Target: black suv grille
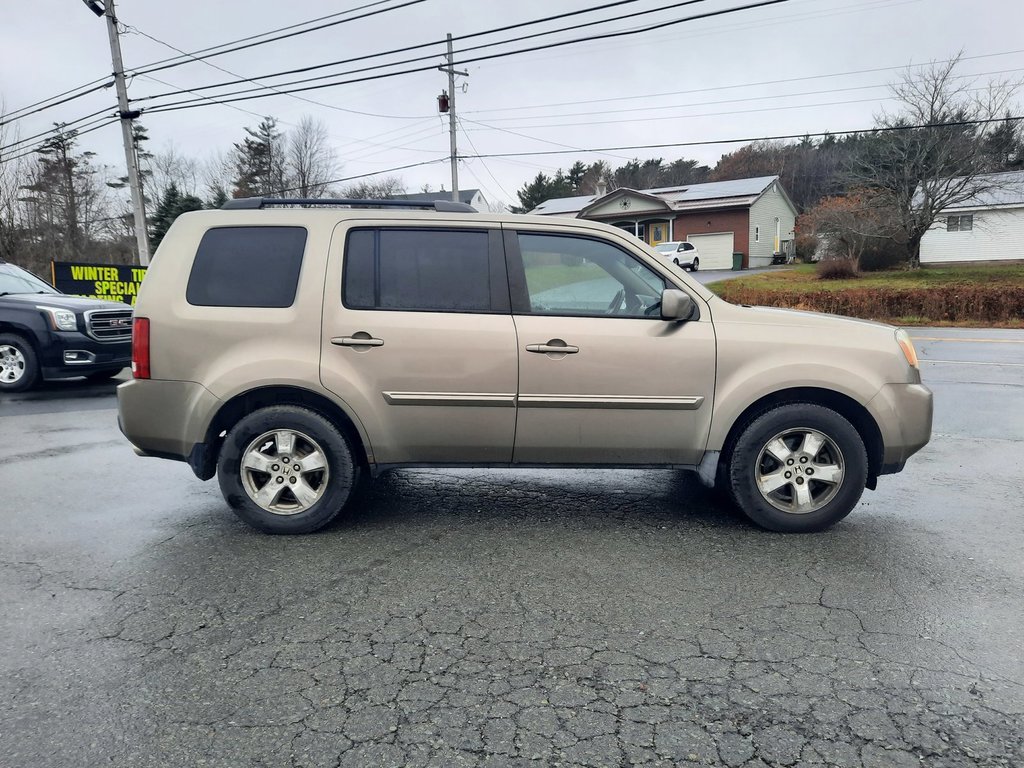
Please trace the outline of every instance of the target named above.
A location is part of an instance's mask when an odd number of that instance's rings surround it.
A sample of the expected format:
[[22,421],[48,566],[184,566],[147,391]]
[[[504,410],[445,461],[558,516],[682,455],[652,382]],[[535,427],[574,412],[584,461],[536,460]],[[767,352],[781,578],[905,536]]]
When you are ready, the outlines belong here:
[[98,341],[112,342],[130,340],[132,335],[133,314],[131,310],[95,310],[87,313],[87,333]]

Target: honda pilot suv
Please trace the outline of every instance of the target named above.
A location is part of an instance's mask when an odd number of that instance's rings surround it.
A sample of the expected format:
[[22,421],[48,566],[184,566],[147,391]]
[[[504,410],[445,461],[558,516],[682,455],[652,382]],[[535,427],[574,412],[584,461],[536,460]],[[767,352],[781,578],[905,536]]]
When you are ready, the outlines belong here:
[[118,387],[120,426],[139,454],[186,461],[201,480],[217,477],[227,504],[246,522],[269,533],[305,533],[323,527],[354,501],[357,477],[399,467],[657,467],[694,470],[705,484],[721,486],[754,523],[775,531],[818,531],[845,517],[881,475],[897,472],[930,438],[933,396],[921,383],[915,350],[905,332],[885,325],[818,314],[729,305],[620,229],[583,220],[479,213],[459,203],[417,204],[374,201],[303,201],[242,199],[217,210],[183,214],[172,226],[154,258],[138,295],[133,339],[133,380]]
[[121,303],[64,295],[39,277],[17,266],[0,261],[0,392],[25,391],[40,381],[84,376],[92,380],[109,379],[127,367],[131,361],[132,307]]

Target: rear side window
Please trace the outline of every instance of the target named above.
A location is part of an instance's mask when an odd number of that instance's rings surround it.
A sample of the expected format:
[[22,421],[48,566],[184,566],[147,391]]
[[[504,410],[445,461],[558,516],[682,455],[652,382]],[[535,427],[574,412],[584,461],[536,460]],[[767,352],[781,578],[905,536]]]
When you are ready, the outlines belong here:
[[279,308],[289,307],[294,303],[308,230],[301,227],[260,226],[256,227],[228,227],[212,228],[204,234],[195,257],[187,286],[186,297],[189,304],[201,306]]
[[354,229],[348,236],[345,254],[343,285],[343,302],[348,308],[365,309],[457,312],[489,312],[508,308],[496,306],[492,297],[503,288],[488,246],[492,236],[486,230],[396,229]]

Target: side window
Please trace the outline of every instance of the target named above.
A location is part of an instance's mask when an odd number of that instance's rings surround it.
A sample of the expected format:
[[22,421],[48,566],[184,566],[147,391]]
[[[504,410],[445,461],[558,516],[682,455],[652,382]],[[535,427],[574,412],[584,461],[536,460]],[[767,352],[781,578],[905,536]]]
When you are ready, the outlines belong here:
[[360,309],[463,312],[491,312],[494,272],[489,254],[489,235],[487,231],[397,228],[391,229],[353,229],[346,241],[342,297],[346,307]]
[[518,237],[525,275],[530,312],[539,314],[612,316],[619,317],[660,317],[658,310],[665,281],[655,273],[621,249],[603,241],[579,237],[520,233]]
[[685,242],[680,245],[680,250],[685,251],[690,251],[694,250],[694,246],[689,242]]
[[294,303],[307,235],[307,229],[300,227],[262,226],[212,228],[205,233],[200,243],[193,263],[186,290],[187,303],[198,306],[284,308]]

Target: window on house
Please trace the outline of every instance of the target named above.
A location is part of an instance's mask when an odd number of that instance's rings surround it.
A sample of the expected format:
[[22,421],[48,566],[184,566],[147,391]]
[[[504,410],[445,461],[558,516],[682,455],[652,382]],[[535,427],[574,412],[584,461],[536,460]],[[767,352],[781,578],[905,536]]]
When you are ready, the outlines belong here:
[[968,215],[948,216],[946,222],[947,231],[951,232],[962,231],[973,231],[973,214],[966,214]]

